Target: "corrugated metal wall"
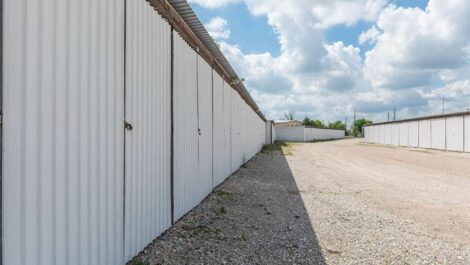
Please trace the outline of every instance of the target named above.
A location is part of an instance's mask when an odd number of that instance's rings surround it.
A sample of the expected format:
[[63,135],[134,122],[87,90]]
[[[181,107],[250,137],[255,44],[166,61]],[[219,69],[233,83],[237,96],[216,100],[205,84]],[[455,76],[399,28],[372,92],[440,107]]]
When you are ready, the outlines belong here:
[[[171,169],[173,136],[174,217],[179,218],[195,206],[244,162],[256,154],[266,142],[265,123],[219,75],[176,33],[172,34],[171,27],[146,1],[110,1],[4,0],[3,71],[3,226],[3,264],[124,264],[171,225],[172,208]],[[174,65],[172,74],[172,36],[174,41]],[[125,120],[129,125],[125,131]]]
[[198,152],[199,150],[199,173],[198,194],[198,198],[201,199],[208,195],[211,191],[213,186],[212,180],[213,160],[213,111],[212,106],[213,102],[212,71],[211,67],[200,57],[198,57],[198,113],[199,131],[200,129]]
[[[406,123],[401,123],[399,124],[400,134],[400,141],[399,145],[404,146],[408,146],[409,144],[409,123],[404,122]],[[371,128],[375,128],[373,127],[368,127]]]
[[324,129],[304,127],[300,126],[301,127],[281,128],[276,128],[276,139],[284,141],[289,141],[306,142],[318,140],[323,140],[340,139],[345,137],[345,131],[341,130],[328,129]]
[[224,139],[224,150],[222,154],[223,158],[222,162],[224,179],[229,176],[232,172],[231,155],[231,116],[231,105],[232,89],[228,83],[224,82],[223,91],[223,111],[224,115],[223,117]]
[[445,150],[446,148],[446,119],[435,119],[431,120],[431,148],[436,149],[440,149]]
[[231,174],[235,171],[242,165],[244,158],[244,149],[242,145],[241,135],[242,123],[241,119],[242,117],[242,104],[244,104],[241,98],[235,90],[232,90],[231,93]]
[[392,124],[392,139],[391,143],[394,145],[400,145],[400,125],[398,124]]
[[273,142],[277,141],[277,131],[273,124],[271,124],[272,139],[272,143],[275,143]]
[[392,144],[392,125],[390,124],[384,125],[385,129],[384,127],[385,133],[385,144],[389,144],[388,145]]
[[126,131],[125,190],[125,261],[129,260],[141,250],[156,237],[171,225],[171,186],[170,182],[171,156],[171,27],[153,9],[146,1],[127,1],[126,46],[126,119],[133,127],[133,131]]
[[119,264],[123,262],[123,206],[122,202],[123,186],[123,76],[123,1],[101,1],[3,0],[4,29],[3,34],[3,122],[3,264]]
[[[373,125],[365,127],[365,140],[372,143],[399,145],[404,146],[436,149],[463,152],[470,152],[470,144],[470,116],[452,116],[451,117],[439,118],[436,117],[425,120],[400,122],[389,124],[383,124]],[[397,144],[397,131],[399,135],[399,143]],[[387,131],[391,128],[391,136]],[[390,144],[387,138],[392,138]],[[395,129],[398,125],[399,129]]]
[[408,123],[408,142],[410,147],[419,147],[419,122],[417,121],[413,121]]
[[304,127],[293,127],[291,128],[277,128],[276,130],[277,136],[277,140],[284,141],[292,141],[303,142],[305,138],[304,131]]
[[419,122],[419,147],[422,148],[431,148],[431,121],[429,120],[422,120],[420,121]]
[[199,180],[198,149],[198,120],[197,113],[198,109],[197,102],[197,54],[175,31],[173,35],[174,43],[174,83],[173,87],[174,105],[173,112],[174,110],[174,201],[175,205],[174,212],[175,220],[178,219],[199,203],[197,188]]
[[447,150],[464,152],[464,117],[453,117],[451,118],[447,118],[446,121],[446,140]]
[[224,162],[225,152],[226,148],[225,144],[224,109],[224,82],[222,78],[215,72],[213,72],[213,188],[223,182],[226,177],[224,167],[225,167]]
[[465,123],[464,130],[464,148],[465,152],[470,152],[470,116],[466,116],[464,122]]

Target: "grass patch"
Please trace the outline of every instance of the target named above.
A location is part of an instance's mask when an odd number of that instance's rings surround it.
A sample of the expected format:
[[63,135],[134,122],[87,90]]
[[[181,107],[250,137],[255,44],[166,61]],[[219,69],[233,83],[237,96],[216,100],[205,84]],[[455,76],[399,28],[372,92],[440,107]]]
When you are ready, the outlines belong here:
[[224,190],[221,189],[216,191],[215,190],[214,195],[220,197],[224,197],[224,198],[228,197],[232,195],[233,194]]
[[284,155],[290,155],[294,154],[292,152],[293,146],[296,144],[289,142],[279,141],[275,141],[273,144],[264,146],[261,152],[263,153],[267,153],[280,152]]
[[149,263],[138,260],[134,260],[136,261],[132,261],[131,264],[132,265],[149,265],[147,264]]
[[214,210],[214,211],[217,216],[224,215],[228,212],[226,211],[225,207],[221,207]]
[[308,143],[314,143],[327,142],[334,141],[343,140],[344,138],[340,139],[326,139],[316,140],[308,141]]

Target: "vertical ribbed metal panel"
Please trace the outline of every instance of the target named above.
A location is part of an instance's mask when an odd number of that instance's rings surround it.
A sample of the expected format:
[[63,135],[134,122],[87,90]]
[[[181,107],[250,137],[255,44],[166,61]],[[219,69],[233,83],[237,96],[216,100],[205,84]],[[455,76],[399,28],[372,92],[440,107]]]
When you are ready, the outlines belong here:
[[124,55],[123,46],[123,1],[111,1],[3,0],[4,29],[3,34],[3,106],[4,110],[3,141],[3,264],[123,264],[123,209],[122,205],[123,183],[123,60]]
[[174,204],[174,214],[177,220],[199,203],[198,197],[197,186],[199,181],[198,148],[197,85],[197,54],[175,31],[173,35],[174,41],[174,85],[173,89],[174,101]]
[[212,73],[212,68],[200,57],[198,57],[198,119],[200,132],[199,139],[199,145],[198,149],[199,155],[199,175],[200,179],[198,185],[199,199],[202,199],[211,192],[213,185],[212,174],[213,148],[212,144],[213,138],[213,113],[212,106],[213,102],[212,93]]
[[239,95],[235,90],[231,90],[231,169],[232,173],[236,171],[242,165],[244,157],[244,148],[242,147],[241,132],[242,120],[241,122],[243,108],[242,103],[244,103]]
[[379,144],[381,143],[381,126],[374,126],[375,130],[375,134],[376,140],[375,142]]
[[380,130],[379,126],[373,126],[373,132],[374,138],[373,142],[376,143],[380,143]]
[[399,145],[404,146],[409,146],[409,123],[405,122],[399,124]]
[[250,159],[249,154],[249,143],[248,143],[250,135],[252,128],[250,128],[249,115],[249,111],[251,111],[251,108],[244,102],[242,102],[240,110],[241,120],[241,147],[243,154],[244,161],[246,161]]
[[385,144],[389,145],[392,144],[392,125],[390,124],[385,124],[384,126],[383,124],[385,131]]
[[446,119],[444,118],[442,119],[435,119],[431,120],[431,148],[436,149],[440,149],[445,150],[446,148],[446,136],[445,138],[446,132]]
[[272,142],[273,144],[276,140],[277,142],[277,134],[276,127],[275,129],[273,123],[272,126]]
[[431,148],[431,121],[429,120],[422,120],[420,121],[419,122],[419,147],[422,148]]
[[385,127],[387,126],[383,125],[379,125],[378,128],[379,126],[379,144],[385,144],[385,130],[386,132]]
[[390,142],[394,145],[399,145],[400,143],[400,125],[399,123],[395,123],[393,124],[392,125],[392,142]]
[[408,123],[408,146],[413,147],[419,147],[419,122],[417,121],[412,121]]
[[213,70],[213,188],[221,183],[222,183],[225,178],[224,166],[223,162],[224,160],[225,142],[224,119],[224,82],[222,78]]
[[223,175],[224,181],[231,173],[231,101],[232,89],[229,84],[224,81],[223,95],[224,118],[223,116],[224,138],[224,144],[223,159],[222,163],[223,167]]
[[464,122],[465,126],[464,127],[464,143],[465,149],[464,147],[465,152],[470,152],[470,116],[466,116]]
[[125,219],[125,261],[129,260],[171,225],[171,196],[170,189],[171,143],[171,28],[146,1],[142,0],[127,1],[126,8],[126,100],[126,120],[133,125],[133,131],[126,131]]
[[305,141],[305,132],[304,127],[292,127],[288,128],[278,128],[277,131],[277,138],[282,141],[288,141],[301,142]]
[[463,116],[461,117],[450,117],[446,119],[446,136],[447,150],[463,152],[464,150],[464,118]]

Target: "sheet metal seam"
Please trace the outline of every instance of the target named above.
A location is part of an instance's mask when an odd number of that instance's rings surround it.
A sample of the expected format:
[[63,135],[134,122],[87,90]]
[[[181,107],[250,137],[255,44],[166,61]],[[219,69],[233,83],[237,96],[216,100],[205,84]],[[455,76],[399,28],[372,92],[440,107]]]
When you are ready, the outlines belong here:
[[174,203],[174,29],[175,28],[171,27],[171,59],[170,66],[171,70],[170,79],[170,103],[171,129],[170,152],[171,156],[170,163],[170,177],[171,209],[171,222],[172,226],[175,222],[174,213],[175,204]]
[[[123,189],[122,194],[123,192],[122,208],[123,214],[122,219],[123,217],[123,224],[122,222],[123,228],[122,234],[123,240],[123,244],[125,244],[126,240],[125,236],[126,232],[126,172],[126,134],[127,134],[125,126],[126,120],[126,97],[127,77],[126,79],[127,73],[127,33],[127,0],[123,0],[124,2],[124,19],[123,17],[124,25],[124,30],[123,34],[124,40],[123,48],[124,52],[123,65],[123,115],[124,113],[123,122],[124,124],[123,129],[124,133],[123,134]],[[122,251],[122,260],[125,260],[125,252],[127,251]],[[123,245],[123,250],[125,247]]]

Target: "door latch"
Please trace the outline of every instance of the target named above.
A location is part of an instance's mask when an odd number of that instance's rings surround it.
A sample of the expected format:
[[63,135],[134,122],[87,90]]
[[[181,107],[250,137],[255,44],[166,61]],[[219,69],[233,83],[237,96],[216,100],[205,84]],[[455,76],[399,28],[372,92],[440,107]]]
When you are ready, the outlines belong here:
[[126,123],[124,125],[125,129],[129,130],[127,131],[132,131],[133,130],[133,126],[129,123],[127,121],[123,122]]

